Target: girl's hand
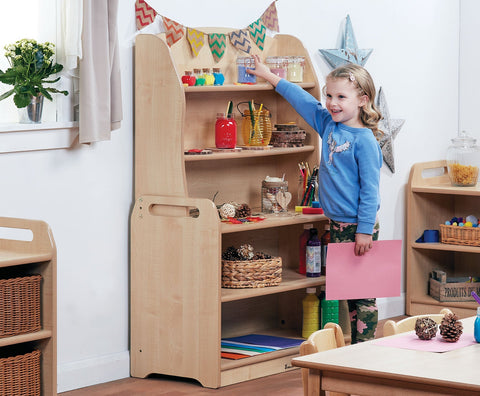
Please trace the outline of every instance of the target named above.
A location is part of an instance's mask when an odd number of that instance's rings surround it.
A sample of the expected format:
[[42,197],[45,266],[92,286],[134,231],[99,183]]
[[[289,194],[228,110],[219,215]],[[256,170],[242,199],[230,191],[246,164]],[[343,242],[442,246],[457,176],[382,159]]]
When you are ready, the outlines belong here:
[[356,256],[361,256],[368,252],[373,246],[372,237],[372,236],[368,234],[356,233],[355,236],[355,248],[354,252]]
[[264,79],[275,87],[277,85],[281,78],[270,71],[269,67],[264,64],[261,60],[259,56],[255,54],[253,56],[255,63],[255,69],[245,69],[250,74],[256,75],[256,76]]

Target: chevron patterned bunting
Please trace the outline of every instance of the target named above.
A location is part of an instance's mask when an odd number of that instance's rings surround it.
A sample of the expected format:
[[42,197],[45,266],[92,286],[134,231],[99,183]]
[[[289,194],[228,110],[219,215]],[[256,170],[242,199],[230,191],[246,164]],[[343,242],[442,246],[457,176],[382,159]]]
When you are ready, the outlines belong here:
[[163,17],[163,22],[165,27],[166,33],[166,40],[168,45],[171,46],[181,39],[184,35],[184,26],[164,16]]
[[239,50],[240,50],[249,54],[251,50],[251,43],[248,37],[248,30],[246,29],[240,29],[242,30],[232,31],[230,34],[230,40],[233,46]]
[[250,35],[254,42],[259,48],[259,49],[263,51],[266,33],[266,28],[264,24],[261,19],[259,19],[255,22],[254,22],[248,26],[248,29],[250,33]]
[[270,4],[270,5],[267,9],[262,15],[261,18],[267,28],[274,31],[279,32],[279,27],[277,9],[276,11],[275,1]]
[[215,62],[217,62],[222,58],[225,53],[226,47],[226,34],[221,34],[213,33],[208,35],[210,49]]
[[136,0],[135,5],[135,11],[136,23],[137,31],[145,27],[153,22],[157,14],[158,13],[143,0]]
[[190,44],[193,53],[195,57],[198,56],[199,51],[200,51],[204,44],[204,33],[195,29],[191,28],[187,28],[187,38]]

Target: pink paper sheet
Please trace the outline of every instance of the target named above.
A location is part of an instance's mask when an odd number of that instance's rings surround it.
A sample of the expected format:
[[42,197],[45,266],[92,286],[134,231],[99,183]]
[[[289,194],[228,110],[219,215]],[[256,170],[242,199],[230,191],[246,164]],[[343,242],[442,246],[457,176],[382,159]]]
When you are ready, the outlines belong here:
[[403,335],[395,337],[386,337],[373,341],[373,344],[383,346],[394,347],[406,349],[411,349],[420,351],[435,352],[446,352],[476,344],[473,334],[463,333],[458,341],[452,343],[444,341],[439,333],[431,340],[422,340],[413,332],[408,332]]
[[401,256],[402,240],[384,240],[373,242],[373,248],[363,256],[354,256],[354,243],[332,243],[328,245],[326,275],[326,300],[337,300],[401,296]]

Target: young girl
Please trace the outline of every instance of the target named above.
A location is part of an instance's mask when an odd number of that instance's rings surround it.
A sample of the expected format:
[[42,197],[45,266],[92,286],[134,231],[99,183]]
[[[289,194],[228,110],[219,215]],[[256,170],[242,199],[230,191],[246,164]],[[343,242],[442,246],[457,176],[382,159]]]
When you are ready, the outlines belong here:
[[[377,126],[382,116],[375,105],[375,87],[371,76],[363,67],[353,64],[348,64],[335,69],[327,76],[324,91],[326,98],[326,110],[318,100],[300,87],[281,78],[271,72],[258,56],[254,56],[256,68],[248,72],[268,81],[319,134],[322,139],[321,157],[319,172],[319,196],[320,204],[330,221],[331,242],[355,242],[354,255],[363,255],[372,248],[372,241],[378,238],[377,212],[380,204],[379,193],[380,170],[383,158],[377,139],[381,134]],[[353,343],[374,339],[378,318],[378,312],[375,299],[348,300]]]

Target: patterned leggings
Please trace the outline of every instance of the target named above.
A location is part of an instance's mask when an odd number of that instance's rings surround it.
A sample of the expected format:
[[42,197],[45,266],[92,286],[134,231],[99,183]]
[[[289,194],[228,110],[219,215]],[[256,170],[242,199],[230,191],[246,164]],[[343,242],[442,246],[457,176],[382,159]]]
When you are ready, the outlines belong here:
[[[353,344],[370,340],[375,338],[378,321],[378,310],[375,297],[368,299],[347,300],[351,329],[351,343]],[[330,220],[330,233],[331,243],[354,242],[357,225],[353,223],[343,223]],[[374,227],[374,232],[372,236],[372,240],[378,240],[379,230],[378,220]]]

